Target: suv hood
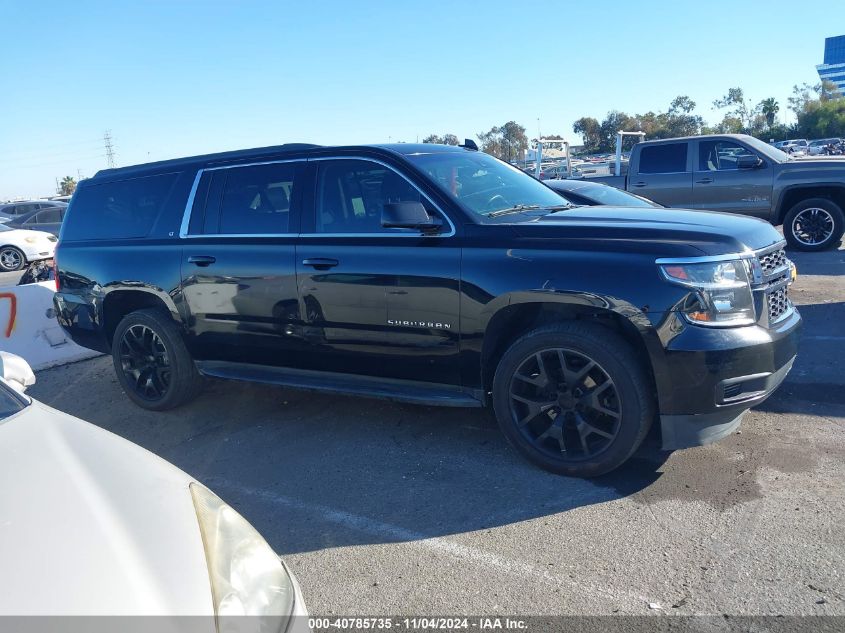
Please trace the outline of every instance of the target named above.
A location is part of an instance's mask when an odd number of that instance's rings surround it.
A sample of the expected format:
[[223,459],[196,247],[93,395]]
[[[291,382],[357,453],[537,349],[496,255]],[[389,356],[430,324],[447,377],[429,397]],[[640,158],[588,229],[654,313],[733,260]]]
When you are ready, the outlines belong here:
[[34,401],[22,411],[0,422],[0,530],[0,560],[4,561],[0,582],[0,615],[214,615],[210,583],[199,526],[188,487],[192,480],[187,474],[142,448],[93,425]]
[[762,220],[744,215],[692,210],[674,209],[595,206],[574,208],[511,224],[520,237],[538,239],[552,239],[577,242],[580,249],[592,249],[591,242],[601,242],[605,251],[609,241],[625,252],[646,252],[661,256],[691,256],[731,254],[761,249],[782,241],[782,236],[769,224]]

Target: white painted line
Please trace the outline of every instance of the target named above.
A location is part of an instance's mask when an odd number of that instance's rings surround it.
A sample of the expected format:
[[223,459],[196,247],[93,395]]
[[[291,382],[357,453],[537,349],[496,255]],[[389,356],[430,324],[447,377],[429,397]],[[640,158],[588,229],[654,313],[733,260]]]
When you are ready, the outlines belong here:
[[[361,532],[396,541],[405,542],[410,546],[423,548],[439,554],[445,554],[460,560],[467,560],[511,574],[523,577],[531,577],[576,589],[581,593],[585,591],[604,594],[618,600],[619,595],[601,586],[593,584],[588,586],[582,581],[576,581],[549,573],[547,570],[522,561],[518,561],[502,557],[482,549],[457,543],[445,537],[428,537],[423,534],[408,529],[329,507],[300,500],[270,491],[243,487],[215,477],[207,482],[216,489],[229,490],[274,505],[303,511],[315,514],[325,521]],[[640,602],[645,601],[644,597],[625,592],[627,598]]]

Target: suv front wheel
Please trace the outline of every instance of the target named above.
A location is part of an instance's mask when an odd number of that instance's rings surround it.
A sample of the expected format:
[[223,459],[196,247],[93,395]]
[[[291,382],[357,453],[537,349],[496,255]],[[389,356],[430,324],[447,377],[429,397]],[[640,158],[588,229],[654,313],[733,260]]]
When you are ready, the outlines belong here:
[[156,309],[144,309],[132,312],[122,319],[115,330],[112,345],[112,357],[116,373],[122,387],[131,400],[145,409],[160,411],[174,408],[191,400],[197,396],[202,386],[202,380],[186,347],[176,323],[163,311]]
[[512,445],[532,462],[549,471],[570,476],[591,477],[607,473],[624,463],[639,446],[649,430],[654,414],[654,400],[644,371],[631,348],[621,337],[604,327],[587,323],[570,322],[535,329],[514,342],[504,354],[496,370],[493,385],[493,406],[501,429]]

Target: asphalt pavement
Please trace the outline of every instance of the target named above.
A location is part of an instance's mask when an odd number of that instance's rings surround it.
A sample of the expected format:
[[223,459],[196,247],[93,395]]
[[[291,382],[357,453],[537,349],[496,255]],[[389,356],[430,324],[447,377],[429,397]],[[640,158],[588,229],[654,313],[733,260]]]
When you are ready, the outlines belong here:
[[791,294],[806,319],[798,362],[779,392],[748,415],[739,432],[714,445],[666,454],[650,442],[622,469],[591,482],[555,476],[532,467],[509,448],[486,411],[436,408],[301,392],[262,385],[210,380],[199,400],[175,411],[154,414],[135,407],[121,392],[107,356],[42,372],[30,393],[38,399],[112,431],[155,452],[206,483],[252,522],[297,573],[311,614],[512,614],[620,614],[845,615],[845,280],[845,249],[817,254],[791,253],[800,273]]

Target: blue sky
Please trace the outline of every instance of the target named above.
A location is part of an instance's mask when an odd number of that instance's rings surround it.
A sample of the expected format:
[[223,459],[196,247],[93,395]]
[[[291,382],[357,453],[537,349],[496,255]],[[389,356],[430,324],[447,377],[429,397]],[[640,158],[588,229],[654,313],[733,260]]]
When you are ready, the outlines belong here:
[[632,113],[665,110],[673,96],[686,93],[698,103],[698,113],[711,121],[719,118],[709,104],[732,86],[741,86],[755,102],[772,95],[779,100],[783,118],[792,84],[818,81],[814,66],[822,60],[824,37],[845,33],[845,1],[746,1],[511,2],[450,0],[218,2],[214,1],[72,2],[0,0],[4,52],[0,58],[0,197],[51,195],[57,176],[91,175],[105,165],[102,133],[111,129],[119,165],[207,152],[296,141],[335,144],[417,140],[433,132],[471,136],[512,119],[526,126],[530,135],[555,133],[572,138],[572,121],[585,114],[600,118],[612,108]]

